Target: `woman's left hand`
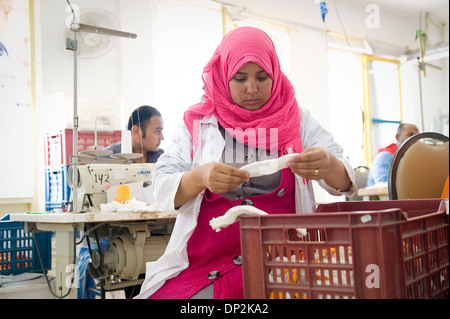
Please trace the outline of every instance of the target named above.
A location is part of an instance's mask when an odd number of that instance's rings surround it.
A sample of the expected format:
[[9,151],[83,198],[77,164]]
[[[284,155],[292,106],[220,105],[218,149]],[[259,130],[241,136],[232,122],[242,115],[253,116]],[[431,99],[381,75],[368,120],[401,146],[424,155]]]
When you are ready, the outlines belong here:
[[314,180],[318,180],[323,179],[326,175],[330,173],[331,167],[331,154],[325,150],[321,148],[308,148],[302,152],[292,158],[286,165],[296,174],[307,179]]
[[345,191],[351,189],[351,181],[342,162],[333,155],[324,149],[320,148],[309,148],[304,150],[296,156],[295,156],[287,162],[287,166],[296,174],[304,178],[311,180],[319,180],[323,179],[328,185],[337,189]]

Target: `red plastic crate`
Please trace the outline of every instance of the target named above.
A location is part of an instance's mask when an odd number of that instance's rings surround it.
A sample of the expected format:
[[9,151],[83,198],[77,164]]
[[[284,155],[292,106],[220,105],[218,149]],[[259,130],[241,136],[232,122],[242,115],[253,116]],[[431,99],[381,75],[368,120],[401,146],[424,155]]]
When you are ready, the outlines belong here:
[[[48,133],[45,138],[45,167],[60,167],[66,165],[70,165],[70,158],[73,154],[73,129],[64,129],[54,134]],[[121,131],[114,131],[110,132],[97,132],[97,144],[101,149],[115,143],[121,141]],[[95,142],[95,131],[78,131],[78,151],[81,151],[91,149]]]
[[[449,217],[446,213],[444,200],[437,199],[413,200],[348,202],[319,205],[316,214],[289,214],[260,216],[244,215],[240,218],[244,289],[244,297],[261,299],[274,298],[286,299],[353,298],[363,299],[408,298],[448,298],[449,282]],[[297,236],[297,227],[307,233],[302,237]]]

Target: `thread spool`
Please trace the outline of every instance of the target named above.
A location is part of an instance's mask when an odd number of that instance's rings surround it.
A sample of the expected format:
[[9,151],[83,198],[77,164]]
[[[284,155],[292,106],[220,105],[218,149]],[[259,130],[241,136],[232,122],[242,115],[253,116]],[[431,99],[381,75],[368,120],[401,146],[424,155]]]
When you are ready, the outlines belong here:
[[129,130],[124,130],[122,131],[121,140],[121,153],[125,153],[128,154],[132,153],[132,146],[131,131]]
[[129,185],[118,185],[117,192],[117,198],[114,200],[120,203],[124,203],[129,200],[131,200],[131,186]]

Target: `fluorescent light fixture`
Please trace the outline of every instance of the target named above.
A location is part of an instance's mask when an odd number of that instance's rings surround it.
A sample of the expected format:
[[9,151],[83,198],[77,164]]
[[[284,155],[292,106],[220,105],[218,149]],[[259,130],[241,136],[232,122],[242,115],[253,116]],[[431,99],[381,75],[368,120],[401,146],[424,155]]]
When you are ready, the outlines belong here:
[[125,32],[117,30],[111,29],[95,26],[85,24],[77,23],[72,23],[70,28],[72,31],[81,32],[95,33],[113,36],[118,37],[130,38],[134,39],[138,36],[136,34],[132,33]]
[[[424,61],[427,62],[447,57],[449,57],[449,43],[441,43],[432,47],[426,47],[425,52]],[[405,53],[406,61],[415,60],[416,60],[421,57],[421,55],[420,50],[414,50],[416,51],[408,52],[406,55]]]

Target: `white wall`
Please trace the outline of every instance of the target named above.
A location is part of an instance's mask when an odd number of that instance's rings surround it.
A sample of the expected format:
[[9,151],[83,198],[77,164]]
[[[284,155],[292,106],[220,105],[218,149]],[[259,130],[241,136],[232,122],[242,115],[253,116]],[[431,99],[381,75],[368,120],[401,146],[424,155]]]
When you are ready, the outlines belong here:
[[153,2],[156,14],[154,23],[155,36],[153,40],[154,46],[154,67],[153,71],[155,92],[154,99],[154,106],[162,113],[165,127],[164,132],[165,140],[162,145],[163,149],[170,142],[172,133],[178,123],[182,120],[183,112],[190,106],[199,102],[203,93],[202,71],[212,56],[222,37],[221,19],[220,8],[213,4],[209,7],[199,7],[183,1],[161,0]]
[[[409,122],[416,123],[421,131],[431,131],[440,132],[448,136],[448,126],[445,128],[446,117],[448,122],[448,58],[428,62],[432,65],[426,65],[426,76],[421,70],[419,82],[419,70],[417,61],[415,60],[405,63],[402,67],[402,83],[404,87],[408,88],[403,97],[405,111],[405,122]],[[423,122],[422,119],[422,111],[423,113]]]
[[12,198],[19,201],[24,198],[24,203],[34,196],[34,176],[33,127],[33,110],[30,97],[30,83],[28,74],[30,69],[29,48],[29,28],[26,2],[13,3],[12,11],[5,17],[0,18],[0,41],[6,48],[7,54],[0,57],[0,147],[2,155],[0,157],[0,214],[5,203],[4,199]]
[[310,109],[312,115],[320,120],[321,124],[329,130],[331,126],[329,99],[328,64],[327,50],[323,33],[320,30],[304,27],[290,34],[291,62],[290,79],[296,91],[296,96],[300,106]]
[[121,61],[121,83],[122,95],[120,128],[125,128],[129,116],[134,109],[141,105],[155,105],[155,53],[158,49],[155,45],[155,40],[156,10],[152,1],[144,0],[133,0],[131,1],[119,1],[119,13],[122,30],[138,34],[137,38],[132,40],[126,39],[120,39],[122,52]]

